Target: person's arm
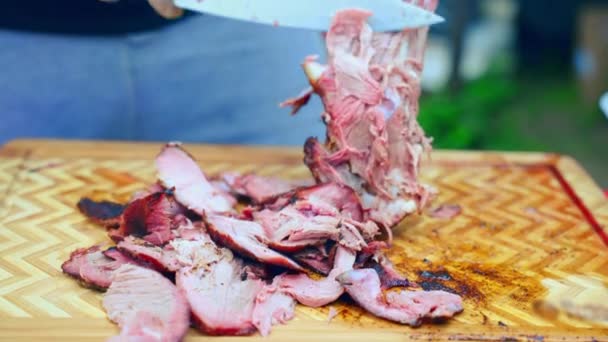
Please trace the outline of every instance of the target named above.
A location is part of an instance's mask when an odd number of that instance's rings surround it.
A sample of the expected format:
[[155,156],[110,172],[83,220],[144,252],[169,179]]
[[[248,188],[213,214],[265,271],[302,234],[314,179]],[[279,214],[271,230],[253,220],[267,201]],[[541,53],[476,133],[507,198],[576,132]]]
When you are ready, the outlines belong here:
[[[169,19],[173,19],[179,17],[183,14],[183,10],[175,6],[172,0],[148,0],[151,7],[160,15],[165,18]],[[119,0],[99,0],[106,2],[115,2]]]

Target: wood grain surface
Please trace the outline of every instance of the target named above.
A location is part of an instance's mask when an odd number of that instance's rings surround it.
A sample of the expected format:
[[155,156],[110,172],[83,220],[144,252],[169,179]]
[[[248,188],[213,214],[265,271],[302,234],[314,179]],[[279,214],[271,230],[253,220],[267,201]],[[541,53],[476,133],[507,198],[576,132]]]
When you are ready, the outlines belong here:
[[[599,188],[584,170],[571,158],[552,154],[530,153],[435,151],[422,167],[423,180],[438,188],[441,193],[433,205],[460,204],[463,214],[451,220],[434,219],[424,214],[408,217],[395,230],[395,244],[389,255],[400,270],[426,287],[445,288],[463,294],[465,310],[453,320],[440,324],[428,324],[414,329],[375,318],[345,300],[332,305],[339,313],[331,322],[327,321],[329,307],[314,309],[298,306],[295,320],[275,328],[267,340],[312,341],[316,340],[349,341],[385,340],[453,340],[608,341],[608,278],[608,204]],[[106,319],[100,304],[101,294],[82,287],[61,273],[60,266],[72,250],[108,240],[103,229],[86,220],[74,206],[81,196],[126,201],[133,192],[156,180],[153,160],[163,143],[24,140],[9,143],[0,150],[0,340],[11,341],[57,340],[62,341],[102,341],[117,333],[117,328]],[[309,177],[300,149],[286,148],[185,145],[208,174],[230,170],[295,179]],[[206,340],[210,338],[192,330],[185,341]],[[262,339],[256,336],[228,340]]]

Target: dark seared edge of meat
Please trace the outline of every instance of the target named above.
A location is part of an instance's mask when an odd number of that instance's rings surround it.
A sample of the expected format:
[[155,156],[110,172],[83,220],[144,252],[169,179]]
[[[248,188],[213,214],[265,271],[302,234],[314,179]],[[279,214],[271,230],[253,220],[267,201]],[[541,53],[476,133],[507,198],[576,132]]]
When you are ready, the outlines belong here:
[[121,204],[109,201],[95,201],[87,197],[83,197],[78,201],[77,206],[80,212],[95,223],[105,226],[107,228],[118,228],[120,225],[120,218],[126,206],[126,205]]

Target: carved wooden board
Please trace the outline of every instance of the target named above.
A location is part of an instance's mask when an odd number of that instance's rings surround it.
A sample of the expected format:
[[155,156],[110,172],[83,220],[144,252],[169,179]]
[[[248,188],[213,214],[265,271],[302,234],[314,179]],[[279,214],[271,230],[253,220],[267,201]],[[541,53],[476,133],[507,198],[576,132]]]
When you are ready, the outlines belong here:
[[[345,301],[332,305],[339,313],[331,322],[327,322],[329,307],[318,309],[298,307],[296,319],[283,326],[275,327],[267,340],[322,340],[365,341],[370,339],[417,340],[608,340],[608,237],[608,204],[599,188],[573,159],[550,154],[458,152],[437,151],[423,166],[423,178],[441,191],[435,205],[446,203],[461,204],[463,213],[450,221],[422,215],[408,218],[395,230],[395,245],[389,255],[401,271],[428,287],[453,289],[464,296],[465,310],[452,321],[413,329],[375,318]],[[155,180],[153,159],[162,144],[140,144],[63,141],[17,141],[6,145],[0,152],[0,339],[14,341],[50,340],[73,341],[101,341],[117,333],[117,328],[106,319],[100,304],[101,294],[82,287],[61,273],[60,265],[74,249],[107,240],[104,230],[87,221],[74,207],[81,195],[124,201],[135,191]],[[293,178],[309,177],[298,149],[185,145],[209,174],[230,170]],[[188,334],[187,341],[208,340],[194,330]],[[261,339],[255,336],[235,339]],[[586,314],[595,319],[583,319]]]

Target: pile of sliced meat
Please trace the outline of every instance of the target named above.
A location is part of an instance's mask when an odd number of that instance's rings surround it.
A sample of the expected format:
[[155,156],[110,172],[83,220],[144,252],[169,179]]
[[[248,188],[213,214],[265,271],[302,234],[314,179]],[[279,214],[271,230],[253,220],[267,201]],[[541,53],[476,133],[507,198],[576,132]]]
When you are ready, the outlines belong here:
[[[163,147],[156,159],[158,182],[133,196],[129,203],[97,202],[84,197],[78,204],[80,212],[105,227],[114,247],[95,246],[74,251],[62,267],[63,271],[87,286],[105,292],[103,302],[109,318],[120,326],[122,332],[112,340],[181,341],[191,325],[208,335],[228,335],[269,334],[273,325],[285,323],[293,318],[296,304],[319,307],[332,303],[345,294],[373,315],[414,327],[427,320],[450,317],[462,310],[462,299],[457,295],[441,291],[424,291],[400,275],[383,252],[391,246],[391,228],[408,214],[423,207],[430,191],[416,181],[420,155],[429,145],[416,121],[422,53],[426,29],[390,34],[374,34],[366,24],[368,12],[346,11],[337,15],[327,37],[330,59],[327,67],[310,60],[305,65],[315,91],[322,96],[326,110],[324,117],[328,127],[328,140],[324,146],[311,139],[305,145],[305,160],[317,182],[295,182],[248,174],[228,173],[210,178],[178,142]],[[238,201],[248,204],[243,210],[235,210]],[[306,98],[292,100],[295,106],[302,105]]]

